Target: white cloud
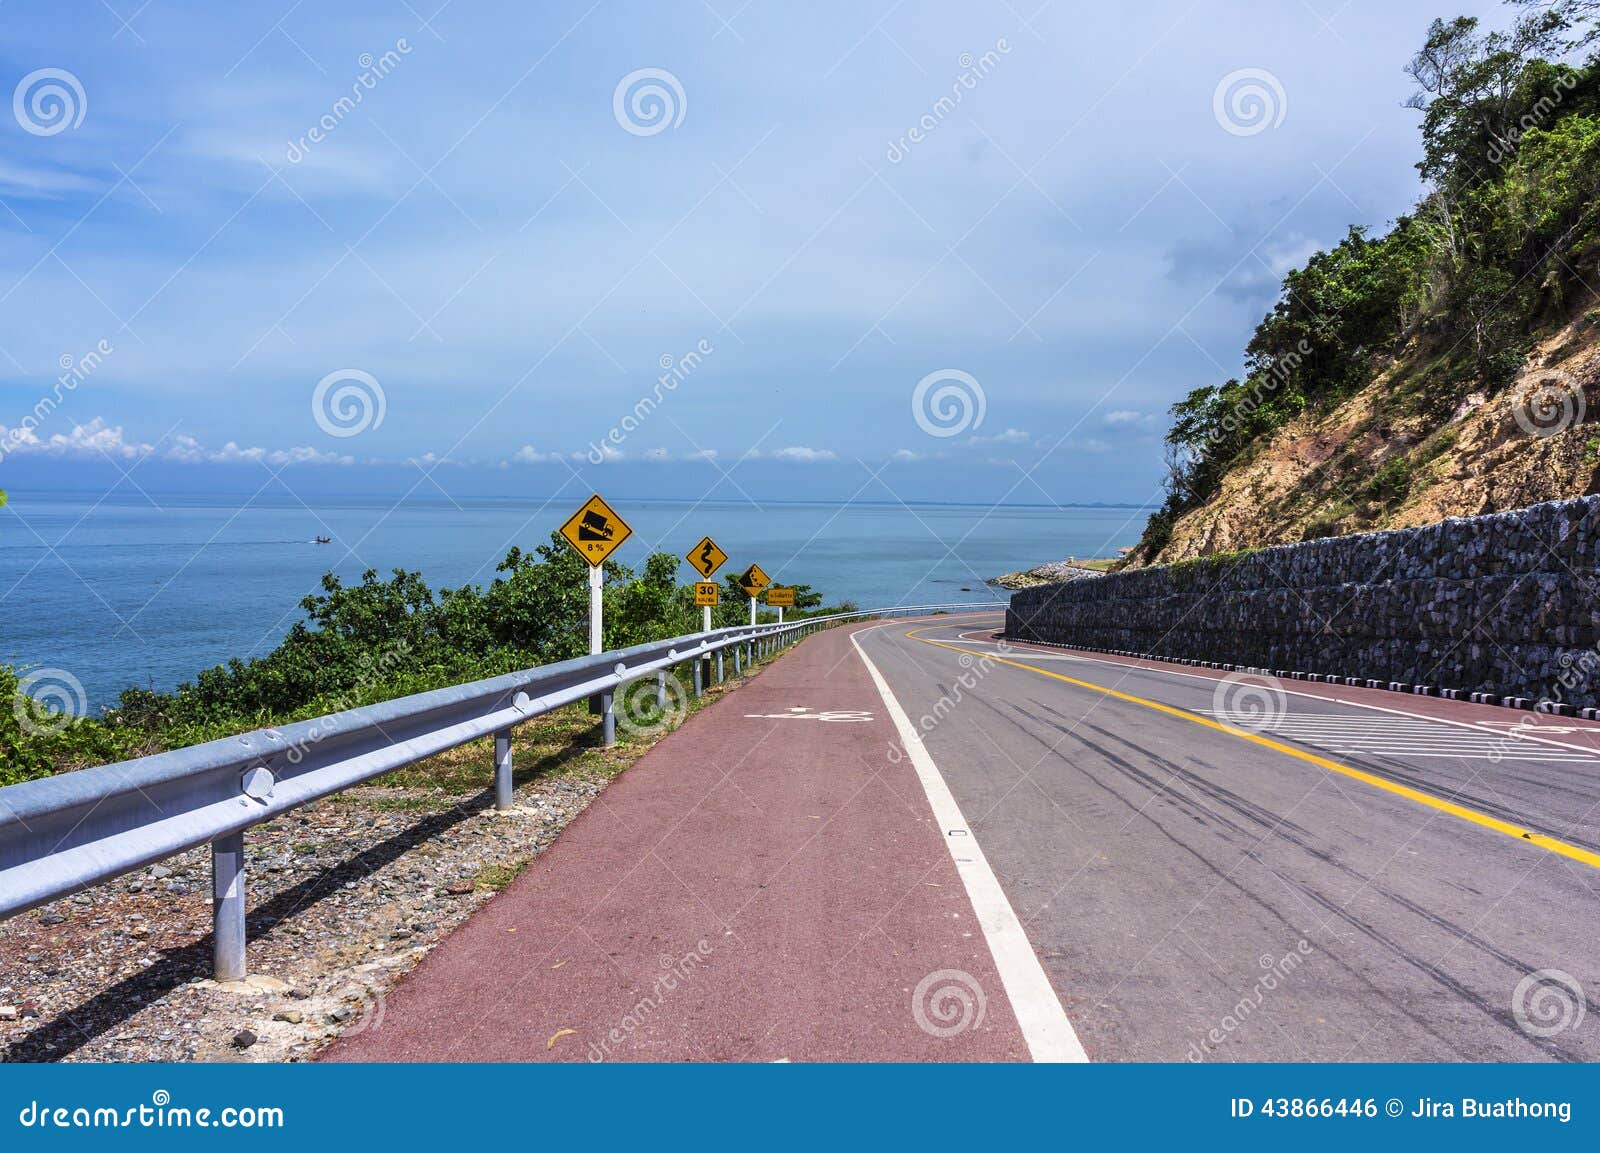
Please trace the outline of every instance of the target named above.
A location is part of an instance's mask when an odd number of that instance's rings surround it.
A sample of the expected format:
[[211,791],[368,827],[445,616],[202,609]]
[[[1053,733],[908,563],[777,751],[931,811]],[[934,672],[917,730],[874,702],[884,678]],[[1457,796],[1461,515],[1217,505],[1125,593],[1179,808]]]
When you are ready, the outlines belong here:
[[174,435],[165,451],[156,445],[128,440],[122,426],[108,426],[102,418],[97,417],[86,424],[74,425],[70,433],[40,438],[34,429],[27,427],[12,429],[0,425],[0,454],[45,454],[63,457],[106,457],[132,459],[153,455],[178,463],[260,463],[277,467],[293,464],[353,464],[355,458],[306,446],[278,449],[240,446],[231,440],[219,449],[208,449],[192,436]]
[[540,452],[530,445],[524,445],[515,452],[512,459],[517,463],[530,464],[536,464],[554,462],[560,459],[558,454]]
[[812,463],[837,460],[837,456],[833,451],[802,446],[790,446],[775,451],[770,455],[775,459],[804,463]]
[[1003,432],[986,436],[974,436],[969,439],[971,444],[1027,444],[1031,439],[1029,434],[1021,430],[1013,428],[1007,428]]
[[1107,413],[1104,418],[1104,422],[1109,425],[1118,426],[1141,423],[1149,419],[1144,413],[1132,410],[1116,410]]
[[25,453],[80,457],[102,455],[131,459],[153,451],[151,445],[127,441],[122,426],[107,426],[100,417],[86,424],[73,426],[69,435],[58,433],[40,438],[34,424],[10,428],[0,425],[0,450],[7,454]]
[[922,455],[907,449],[903,448],[895,451],[891,456],[891,460],[898,462],[913,462],[925,459]]

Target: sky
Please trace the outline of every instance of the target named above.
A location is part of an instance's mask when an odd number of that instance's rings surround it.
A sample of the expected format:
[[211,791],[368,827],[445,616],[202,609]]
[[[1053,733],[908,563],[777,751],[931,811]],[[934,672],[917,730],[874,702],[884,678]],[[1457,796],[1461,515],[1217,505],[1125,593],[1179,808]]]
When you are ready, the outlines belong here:
[[769,0],[257,3],[13,0],[0,8],[0,145],[0,487],[247,492],[274,483],[301,493],[545,496],[565,486],[625,497],[957,500],[1013,503],[1148,502],[1158,499],[1166,408],[1193,388],[1240,374],[1242,348],[1286,271],[1357,223],[1381,229],[1418,196],[1416,118],[1403,68],[1435,16],[1504,14],[1485,0],[1294,0],[1116,5],[1011,0],[778,3]]

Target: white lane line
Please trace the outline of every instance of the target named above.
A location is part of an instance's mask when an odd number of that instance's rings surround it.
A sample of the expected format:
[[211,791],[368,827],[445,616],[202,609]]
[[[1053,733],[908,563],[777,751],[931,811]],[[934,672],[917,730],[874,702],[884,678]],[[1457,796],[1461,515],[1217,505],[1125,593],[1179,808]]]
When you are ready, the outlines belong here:
[[912,763],[965,888],[1034,1062],[1088,1062],[1088,1057],[1012,907],[946,783],[921,740],[917,730],[860,644],[859,637],[884,625],[850,634],[852,643],[876,687]]

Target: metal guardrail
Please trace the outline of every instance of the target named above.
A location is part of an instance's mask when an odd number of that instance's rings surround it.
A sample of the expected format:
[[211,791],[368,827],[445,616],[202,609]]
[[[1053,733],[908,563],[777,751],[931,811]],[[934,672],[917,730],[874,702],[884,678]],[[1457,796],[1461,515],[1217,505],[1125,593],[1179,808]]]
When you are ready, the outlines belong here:
[[774,650],[826,625],[857,619],[1003,607],[1004,602],[897,607],[714,630],[569,660],[131,760],[0,788],[0,919],[208,843],[212,846],[215,971],[218,980],[240,980],[245,974],[244,831],[300,806],[476,739],[495,734],[495,807],[507,810],[512,800],[511,732],[517,724],[588,697],[600,697],[604,742],[614,742],[616,689],[655,673],[664,704],[666,669],[689,663],[695,696],[702,692],[702,660],[715,656],[715,679],[722,680],[723,654],[732,649],[736,672],[748,657]]

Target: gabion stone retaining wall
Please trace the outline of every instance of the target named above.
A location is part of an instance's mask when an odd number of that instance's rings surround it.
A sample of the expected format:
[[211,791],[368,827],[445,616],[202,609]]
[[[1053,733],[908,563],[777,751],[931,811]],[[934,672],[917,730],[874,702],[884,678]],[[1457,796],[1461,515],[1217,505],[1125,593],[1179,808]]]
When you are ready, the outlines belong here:
[[1009,602],[1006,633],[1013,638],[1324,675],[1350,676],[1592,707],[1600,702],[1600,581],[1600,495],[1472,518],[1453,518],[1425,527],[1338,537],[1017,591]]

